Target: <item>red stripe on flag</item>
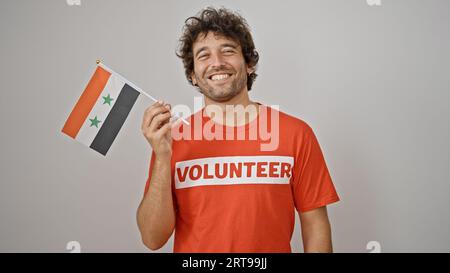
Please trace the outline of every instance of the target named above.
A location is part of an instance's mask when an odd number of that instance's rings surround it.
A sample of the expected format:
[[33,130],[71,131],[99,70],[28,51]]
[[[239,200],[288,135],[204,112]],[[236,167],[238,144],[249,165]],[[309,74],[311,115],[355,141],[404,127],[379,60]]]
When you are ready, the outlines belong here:
[[62,132],[68,135],[73,138],[75,138],[90,112],[93,107],[98,99],[104,88],[111,74],[111,73],[98,66],[88,84],[74,107],[65,124],[62,130]]

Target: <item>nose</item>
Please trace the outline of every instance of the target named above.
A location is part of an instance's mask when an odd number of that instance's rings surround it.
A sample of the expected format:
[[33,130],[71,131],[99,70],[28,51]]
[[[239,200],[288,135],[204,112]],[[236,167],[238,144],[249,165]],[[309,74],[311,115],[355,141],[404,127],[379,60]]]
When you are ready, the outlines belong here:
[[217,54],[212,54],[210,59],[211,59],[210,67],[211,66],[213,68],[218,68],[222,66],[225,64],[223,56],[219,53],[215,53]]

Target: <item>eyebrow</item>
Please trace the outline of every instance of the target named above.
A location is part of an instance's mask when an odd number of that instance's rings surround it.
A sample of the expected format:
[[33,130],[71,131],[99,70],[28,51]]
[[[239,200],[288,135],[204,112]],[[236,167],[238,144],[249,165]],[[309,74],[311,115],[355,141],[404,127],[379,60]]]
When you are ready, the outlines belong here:
[[[221,44],[220,47],[222,48],[226,47],[230,47],[234,49],[237,49],[238,47],[237,45],[230,43],[223,43],[225,44]],[[207,50],[208,48],[209,47],[205,46],[197,50],[195,54],[193,55],[196,57],[203,51]]]

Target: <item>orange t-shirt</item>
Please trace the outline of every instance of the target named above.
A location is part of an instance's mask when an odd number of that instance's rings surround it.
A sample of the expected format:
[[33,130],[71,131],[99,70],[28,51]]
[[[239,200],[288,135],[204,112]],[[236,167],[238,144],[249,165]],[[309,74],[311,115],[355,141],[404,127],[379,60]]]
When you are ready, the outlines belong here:
[[[171,164],[172,188],[176,218],[174,252],[291,252],[290,242],[294,228],[295,210],[303,212],[327,205],[339,200],[318,142],[311,128],[303,121],[269,107],[260,105],[260,117],[267,117],[263,123],[258,118],[241,127],[223,127],[216,124],[202,110],[189,117],[190,127],[181,123],[173,129],[172,134],[189,132],[190,139],[174,139]],[[273,126],[271,120],[278,115],[279,122],[278,145],[269,149],[262,149],[262,145],[270,143],[265,133],[257,133],[257,137],[250,137],[251,132],[259,131],[264,122],[268,125],[266,132],[270,132]],[[196,139],[200,130],[204,131],[206,127],[215,129],[216,139]],[[148,190],[155,153],[151,154],[149,175],[144,192]],[[246,134],[246,139],[238,138],[238,134]]]

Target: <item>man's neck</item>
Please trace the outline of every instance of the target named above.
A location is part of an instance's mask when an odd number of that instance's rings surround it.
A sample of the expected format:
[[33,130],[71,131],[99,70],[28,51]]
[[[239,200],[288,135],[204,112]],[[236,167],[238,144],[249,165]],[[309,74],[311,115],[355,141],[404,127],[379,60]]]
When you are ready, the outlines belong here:
[[[220,117],[212,117],[215,123],[224,124],[228,126],[242,126],[254,120],[257,116],[259,112],[259,107],[257,103],[250,100],[248,95],[248,91],[245,89],[237,95],[229,100],[225,102],[220,102],[214,101],[208,98],[209,97],[204,97],[205,101],[205,106],[212,105],[218,106],[222,110],[222,114],[223,118],[221,121]],[[256,112],[250,111],[248,115],[241,115],[230,113],[227,114],[227,106],[242,106],[243,108],[250,107],[256,107]],[[239,107],[235,109],[240,109]],[[228,107],[228,111],[230,110]]]

